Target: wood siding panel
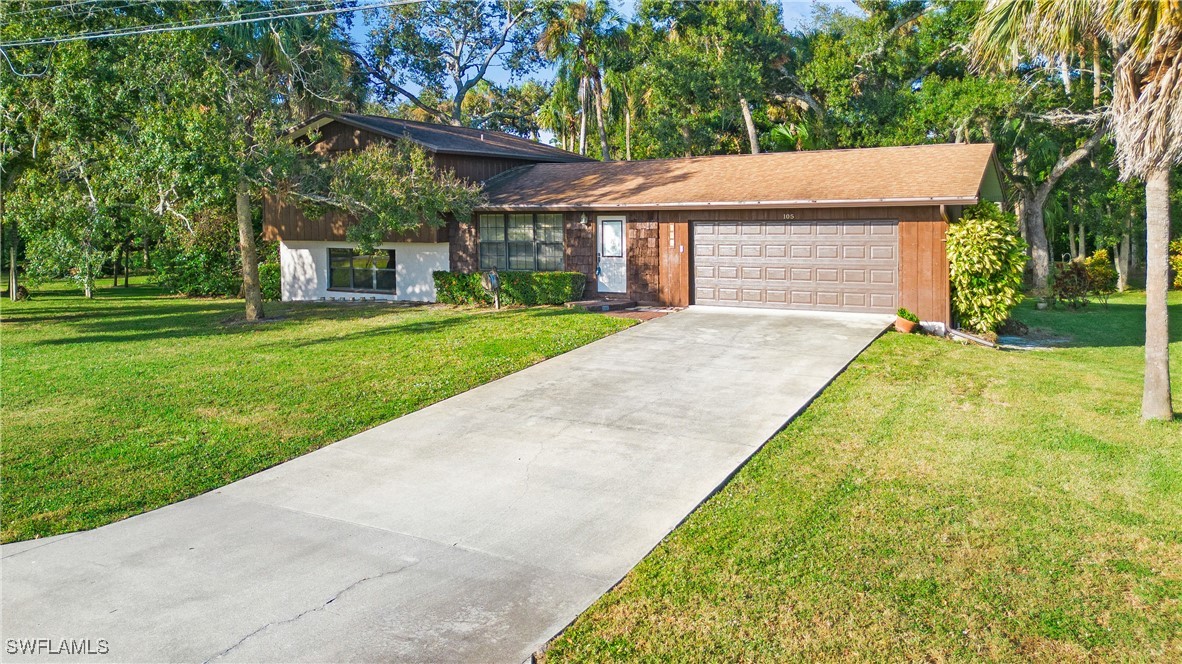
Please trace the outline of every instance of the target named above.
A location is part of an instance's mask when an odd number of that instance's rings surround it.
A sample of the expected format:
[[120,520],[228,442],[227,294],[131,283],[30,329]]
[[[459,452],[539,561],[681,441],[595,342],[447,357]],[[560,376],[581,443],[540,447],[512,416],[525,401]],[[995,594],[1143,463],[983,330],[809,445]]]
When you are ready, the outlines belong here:
[[508,158],[471,156],[467,155],[434,154],[435,165],[442,170],[452,170],[459,178],[472,182],[482,182],[492,177],[509,170],[532,163],[528,161]]
[[[268,241],[346,241],[347,215],[332,210],[316,219],[307,218],[299,206],[289,202],[280,200],[271,194],[265,194],[263,204],[263,238]],[[424,225],[412,231],[403,233],[392,233],[385,236],[384,241],[389,242],[439,243],[448,241],[448,229],[446,224],[437,228]]]
[[[269,196],[264,199],[264,239],[275,241],[282,239],[297,241],[344,241],[348,219],[340,213],[331,212],[318,219],[308,220],[296,204]],[[508,170],[532,163],[525,160],[467,155],[432,154],[436,168],[453,171],[457,176],[470,182],[478,183]],[[323,127],[318,141],[312,147],[313,151],[324,156],[331,156],[337,153],[362,149],[372,144],[391,140],[375,133],[334,122]],[[435,229],[424,227],[412,233],[387,236],[388,242],[448,242],[447,228]],[[452,228],[459,230],[453,222]]]
[[686,222],[659,222],[660,263],[659,268],[659,303],[665,306],[688,306],[690,289],[690,248],[689,231],[690,225]]

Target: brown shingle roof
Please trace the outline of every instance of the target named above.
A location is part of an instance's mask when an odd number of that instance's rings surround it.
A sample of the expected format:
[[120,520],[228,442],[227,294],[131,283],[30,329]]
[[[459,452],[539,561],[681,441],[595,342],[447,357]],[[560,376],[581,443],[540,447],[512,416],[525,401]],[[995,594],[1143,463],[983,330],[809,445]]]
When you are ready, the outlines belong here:
[[828,205],[968,204],[976,201],[983,187],[1000,192],[992,164],[992,144],[940,144],[902,147],[792,152],[621,162],[542,164],[521,167],[495,177],[486,183],[487,209],[626,209]]
[[309,119],[292,130],[292,135],[296,136],[334,121],[340,122],[390,138],[410,140],[433,152],[441,153],[514,158],[542,162],[587,162],[588,158],[531,140],[501,132],[413,121],[379,116],[348,113],[321,113]]

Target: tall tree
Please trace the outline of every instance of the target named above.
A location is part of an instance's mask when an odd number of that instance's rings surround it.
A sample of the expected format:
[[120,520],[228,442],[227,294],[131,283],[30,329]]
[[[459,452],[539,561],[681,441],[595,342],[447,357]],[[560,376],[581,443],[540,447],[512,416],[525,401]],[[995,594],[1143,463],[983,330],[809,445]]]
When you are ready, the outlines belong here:
[[[748,152],[759,153],[759,131],[755,115],[769,94],[773,69],[782,61],[788,42],[782,23],[780,4],[761,0],[703,3],[681,0],[643,0],[638,7],[638,16],[648,26],[650,56],[646,59],[655,104],[668,109],[668,113],[651,114],[658,125],[657,134],[680,135],[686,154],[719,152],[718,130],[728,125],[738,128]],[[702,151],[694,143],[703,139],[710,146]]]
[[600,157],[604,160],[611,160],[605,114],[604,63],[620,28],[620,18],[607,0],[594,0],[552,4],[546,14],[546,24],[538,42],[538,50],[550,60],[559,64],[560,76],[567,76],[579,80],[580,124],[579,154],[586,154],[586,118],[589,112],[588,103],[593,106],[600,142]]
[[535,45],[540,31],[541,19],[533,3],[523,0],[428,0],[423,2],[384,9],[377,18],[364,52],[353,53],[368,74],[378,99],[391,105],[407,100],[436,122],[455,125],[482,126],[489,116],[467,116],[465,101],[470,92],[486,78],[491,67],[498,66],[512,77],[525,74],[535,69],[540,61]]
[[1110,114],[1116,142],[1116,158],[1123,178],[1139,177],[1145,181],[1147,241],[1146,328],[1146,364],[1142,406],[1143,419],[1169,419],[1173,417],[1169,371],[1169,342],[1167,296],[1169,285],[1168,247],[1170,232],[1170,168],[1182,159],[1182,6],[1174,2],[1145,2],[1137,0],[1113,0],[1109,2],[1076,2],[1072,0],[992,0],[977,27],[975,45],[978,56],[983,62],[1016,64],[1033,58],[1070,59],[1102,38],[1117,52]]

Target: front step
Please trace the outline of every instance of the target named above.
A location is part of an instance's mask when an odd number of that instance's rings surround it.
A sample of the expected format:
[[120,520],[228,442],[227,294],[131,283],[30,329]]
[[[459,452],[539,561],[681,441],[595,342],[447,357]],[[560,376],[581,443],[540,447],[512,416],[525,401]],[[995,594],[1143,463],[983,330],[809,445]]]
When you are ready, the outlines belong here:
[[566,308],[581,308],[587,311],[594,312],[603,312],[614,311],[633,308],[637,303],[631,300],[609,299],[595,299],[570,302],[566,304]]

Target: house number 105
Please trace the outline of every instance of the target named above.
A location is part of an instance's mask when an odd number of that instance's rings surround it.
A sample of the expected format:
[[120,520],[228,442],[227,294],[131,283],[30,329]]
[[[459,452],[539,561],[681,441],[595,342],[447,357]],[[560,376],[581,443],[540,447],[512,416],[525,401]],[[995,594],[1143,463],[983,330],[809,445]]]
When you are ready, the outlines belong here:
[[796,217],[794,213],[786,213],[782,216],[784,220],[794,220]]

